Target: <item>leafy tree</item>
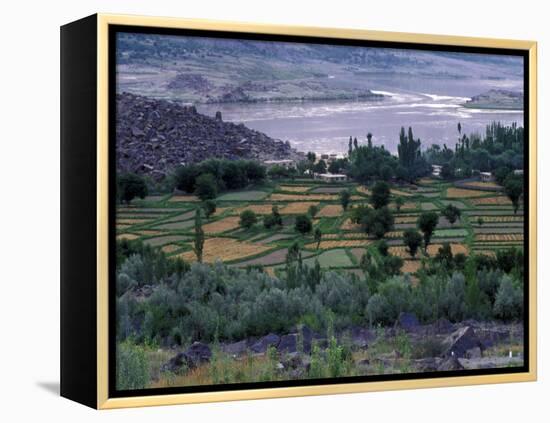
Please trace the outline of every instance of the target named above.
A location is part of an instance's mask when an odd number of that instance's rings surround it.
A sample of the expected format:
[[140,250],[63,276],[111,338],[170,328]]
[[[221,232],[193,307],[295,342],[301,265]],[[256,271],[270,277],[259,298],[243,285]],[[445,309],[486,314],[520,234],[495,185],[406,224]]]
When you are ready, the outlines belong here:
[[453,256],[451,246],[449,242],[445,242],[438,250],[437,255],[436,253],[435,261],[440,263],[448,269],[452,268],[453,264]]
[[504,185],[505,182],[508,177],[512,172],[512,171],[509,167],[505,166],[501,166],[496,169],[494,173],[496,182],[500,185]]
[[245,229],[249,229],[254,225],[257,223],[257,218],[256,213],[251,210],[246,210],[242,211],[240,215],[240,219],[239,223],[241,227]]
[[301,252],[299,243],[296,241],[288,248],[287,252],[286,259],[287,266],[291,263],[301,260]]
[[477,220],[478,225],[481,226],[484,224],[484,220],[483,217],[479,216]]
[[422,241],[422,237],[418,231],[413,229],[407,229],[403,234],[403,241],[407,248],[410,255],[414,258],[416,254],[418,249],[421,245]]
[[420,139],[414,139],[412,128],[409,127],[407,136],[404,128],[402,126],[399,137],[400,141],[398,147],[399,164],[405,169],[405,178],[411,182],[420,176],[427,173],[429,170],[427,163],[421,155],[421,143]]
[[195,215],[195,220],[194,227],[195,231],[194,238],[194,245],[193,249],[195,253],[198,263],[202,262],[203,250],[205,239],[204,231],[202,227],[202,223],[201,214],[197,208]]
[[375,209],[379,209],[388,205],[390,198],[390,188],[388,183],[383,181],[379,181],[373,186],[371,196],[371,203]]
[[306,158],[307,156],[307,160],[313,164],[316,160],[316,154],[313,152],[308,152]]
[[239,162],[231,161],[226,163],[223,169],[222,179],[227,189],[235,189],[242,188],[246,186],[248,181],[245,167]]
[[323,174],[327,172],[327,166],[325,161],[321,159],[313,166],[313,172],[321,174]]
[[295,229],[302,234],[310,233],[312,229],[312,225],[311,218],[307,215],[298,215],[295,220]]
[[146,197],[148,193],[148,189],[144,179],[138,175],[130,173],[126,173],[118,176],[117,180],[118,196],[121,202],[128,204],[135,198],[138,197],[142,199]]
[[272,210],[271,214],[264,217],[264,226],[269,229],[275,226],[282,226],[283,222],[282,223],[282,218],[278,210],[278,206],[274,205],[273,207],[272,205]]
[[316,244],[316,248],[318,251],[322,238],[322,234],[321,229],[317,227],[314,232],[314,239],[317,245]]
[[504,275],[500,281],[500,285],[497,292],[493,310],[496,317],[505,321],[509,321],[517,319],[522,319],[523,315],[523,290],[518,286],[514,286],[512,280],[508,275]]
[[426,250],[430,242],[433,233],[438,223],[438,215],[434,212],[423,212],[419,217],[417,223],[419,229],[423,232],[424,238],[424,246]]
[[398,213],[403,205],[404,205],[405,201],[403,197],[398,196],[398,197],[395,198],[394,203],[397,211]]
[[509,176],[506,180],[504,186],[505,192],[508,197],[512,203],[514,210],[514,214],[518,214],[517,213],[520,203],[520,199],[523,193],[523,183],[522,178],[512,177]]
[[380,239],[385,235],[385,233],[393,229],[394,220],[393,215],[387,207],[383,207],[379,209],[366,209],[364,214],[361,218],[360,222],[363,226],[366,232]]
[[454,272],[446,286],[441,301],[442,311],[444,312],[448,319],[454,322],[458,322],[463,320],[466,312],[466,288],[464,275]]
[[200,199],[204,201],[209,200],[216,198],[218,190],[217,185],[216,179],[213,174],[208,173],[204,173],[196,178],[195,189],[195,193]]
[[319,210],[318,206],[314,205],[311,205],[308,209],[308,215],[314,218],[316,214],[317,214]]
[[207,200],[203,202],[202,207],[204,210],[206,218],[209,219],[216,211],[216,202],[213,200]]
[[351,193],[346,189],[340,193],[340,203],[344,211],[346,211],[350,202],[351,197]]
[[200,170],[197,165],[191,164],[193,165],[181,166],[177,167],[175,171],[175,185],[177,189],[184,191],[188,193],[193,193],[195,189],[195,185],[196,179],[200,174]]
[[452,204],[448,204],[442,211],[441,213],[451,224],[451,225],[455,223],[460,217],[461,213],[460,209]]
[[253,160],[243,161],[243,166],[247,177],[249,181],[256,183],[260,182],[265,180],[266,176],[266,167],[257,162]]

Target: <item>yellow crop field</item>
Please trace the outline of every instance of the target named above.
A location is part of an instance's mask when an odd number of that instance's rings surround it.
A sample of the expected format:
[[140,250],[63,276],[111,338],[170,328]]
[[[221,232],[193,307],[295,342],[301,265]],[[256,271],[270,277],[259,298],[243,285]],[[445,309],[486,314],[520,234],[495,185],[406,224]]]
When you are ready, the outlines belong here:
[[340,228],[343,230],[351,230],[360,231],[361,229],[361,225],[359,224],[352,223],[350,219],[348,217],[342,224]]
[[280,187],[279,185],[279,190],[288,192],[303,193],[307,192],[312,187],[310,186],[301,186],[285,185],[281,185]]
[[231,207],[217,207],[215,213],[211,216],[217,217],[221,215],[227,211],[227,210],[231,210]]
[[488,182],[478,181],[474,181],[472,182],[468,182],[467,185],[470,186],[477,188],[500,188],[502,187],[495,182]]
[[366,195],[370,195],[371,193],[371,191],[367,188],[363,186],[359,186],[355,189],[359,192]]
[[[452,243],[451,246],[451,250],[453,255],[455,255],[461,253],[467,255],[468,255],[468,248],[463,244]],[[431,256],[436,255],[441,247],[444,246],[441,244],[432,244],[428,246],[428,254]]]
[[433,184],[437,182],[436,180],[429,178],[424,177],[417,181],[421,184]]
[[172,202],[196,202],[200,201],[199,198],[193,195],[174,195],[167,201]]
[[139,231],[135,231],[135,233],[140,235],[141,236],[156,236],[162,234],[163,232],[156,230],[141,230]]
[[400,270],[404,273],[416,273],[421,267],[421,261],[419,260],[404,260],[403,265]]
[[416,223],[418,216],[398,216],[396,217],[395,218],[395,222],[396,224],[411,223]]
[[400,210],[414,210],[417,208],[417,204],[412,202],[407,202],[402,205]]
[[[406,246],[392,246],[388,248],[390,254],[398,256],[402,258],[411,258]],[[468,250],[466,246],[462,244],[456,244],[451,244],[451,248],[453,255],[459,253],[468,254]],[[442,244],[430,244],[428,247],[428,255],[432,256],[437,254],[440,247],[442,247]],[[421,250],[417,251],[417,256],[423,255]]]
[[[215,238],[206,238],[203,249],[203,261],[210,263],[217,261],[215,260],[230,261],[240,259],[262,253],[270,249],[271,248],[258,244],[245,242],[241,242],[235,239],[214,237]],[[194,251],[188,251],[178,255],[181,259],[191,262],[196,261],[196,256]]]
[[408,197],[413,196],[413,194],[408,192],[396,189],[391,189],[390,192],[392,195],[397,196],[403,196]]
[[122,240],[124,239],[129,241],[134,240],[139,238],[139,236],[138,235],[129,233],[130,234],[123,234],[117,235],[116,239],[118,240]]
[[337,217],[342,215],[343,214],[343,210],[341,206],[339,205],[325,205],[320,211],[317,215],[317,217]]
[[524,235],[520,233],[513,233],[511,234],[479,234],[475,235],[475,240],[479,242],[509,242],[524,241]]
[[[319,249],[325,250],[326,249],[340,248],[353,247],[363,247],[368,245],[372,242],[369,240],[357,240],[351,239],[353,240],[332,240],[322,241],[319,245]],[[306,248],[311,249],[317,249],[317,243],[311,243],[305,245]]]
[[338,239],[342,238],[347,239],[366,239],[368,238],[368,234],[364,233],[345,233],[341,234],[324,234],[321,239]]
[[291,214],[303,214],[308,212],[309,207],[314,206],[318,206],[319,202],[293,202],[295,203],[290,203],[280,209],[280,214],[284,215]]
[[519,222],[523,222],[523,216],[473,216],[469,218],[475,223],[477,223],[477,219],[480,217],[482,218],[484,223],[502,223]]
[[239,227],[240,216],[230,216],[210,223],[204,224],[202,227],[205,233],[210,234],[223,232],[235,229]]
[[335,201],[339,198],[337,195],[329,194],[308,194],[310,195],[302,194],[281,194],[275,193],[268,198],[273,201]]
[[173,244],[169,244],[164,246],[160,249],[164,252],[168,254],[173,252],[181,248],[180,246]]
[[447,198],[466,198],[479,197],[488,195],[488,192],[484,191],[474,190],[459,188],[452,187],[447,189],[447,195],[446,193]]
[[479,198],[470,200],[471,203],[475,205],[511,205],[512,203],[508,197],[502,196],[492,196],[494,197]]
[[116,219],[116,223],[118,224],[125,225],[134,225],[146,223],[150,221],[152,219]]
[[253,205],[249,205],[235,209],[235,213],[240,215],[244,210],[250,210],[257,214],[262,215],[271,214],[273,205],[271,204],[255,204]]

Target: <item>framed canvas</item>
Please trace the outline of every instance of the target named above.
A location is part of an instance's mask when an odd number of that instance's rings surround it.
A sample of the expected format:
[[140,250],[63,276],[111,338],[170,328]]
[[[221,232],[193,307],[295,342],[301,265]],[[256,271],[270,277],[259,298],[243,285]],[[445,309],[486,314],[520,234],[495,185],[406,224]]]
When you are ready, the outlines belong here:
[[536,42],[339,29],[267,25],[97,14],[61,27],[61,395],[94,408],[110,408],[525,381],[536,381]]

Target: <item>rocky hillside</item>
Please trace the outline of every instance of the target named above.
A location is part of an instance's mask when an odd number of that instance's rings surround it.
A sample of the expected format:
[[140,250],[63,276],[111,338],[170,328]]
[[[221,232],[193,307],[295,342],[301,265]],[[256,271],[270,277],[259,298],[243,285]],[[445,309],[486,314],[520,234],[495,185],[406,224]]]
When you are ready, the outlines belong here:
[[492,89],[482,94],[472,97],[471,100],[466,103],[465,106],[470,108],[489,109],[521,110],[524,108],[524,98],[523,93],[513,91]]
[[210,158],[239,159],[237,158],[264,160],[276,159],[298,158],[302,155],[290,147],[289,143],[273,139],[262,133],[248,128],[242,124],[223,122],[221,112],[212,117],[198,113],[195,108],[164,100],[159,100],[125,93],[116,96],[116,134],[117,172],[132,172],[149,175],[159,180],[178,165],[197,162]]

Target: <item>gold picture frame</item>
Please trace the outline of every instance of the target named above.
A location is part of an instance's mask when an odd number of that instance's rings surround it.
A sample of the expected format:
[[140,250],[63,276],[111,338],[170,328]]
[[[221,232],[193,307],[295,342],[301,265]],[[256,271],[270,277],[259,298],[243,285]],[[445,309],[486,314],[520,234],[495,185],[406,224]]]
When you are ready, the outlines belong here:
[[[96,206],[94,221],[96,230],[95,251],[95,322],[95,342],[96,348],[94,368],[96,372],[95,403],[91,397],[92,387],[84,398],[71,393],[73,389],[83,389],[70,384],[64,390],[62,381],[62,395],[101,409],[242,400],[394,390],[533,381],[537,380],[537,254],[537,42],[484,38],[346,29],[274,25],[191,19],[97,14],[89,26],[95,28],[96,46],[96,98],[95,137],[96,172],[94,176],[96,189],[93,194]],[[529,188],[528,205],[529,215],[528,297],[529,311],[528,317],[528,372],[396,380],[304,386],[297,386],[223,391],[123,397],[109,397],[109,262],[109,207],[110,196],[109,185],[109,89],[109,26],[121,26],[136,26],[148,28],[166,28],[189,29],[303,37],[322,37],[326,38],[393,42],[450,46],[521,50],[528,53],[529,71],[527,88],[529,113],[529,149],[528,168]],[[67,368],[66,374],[73,370]]]

